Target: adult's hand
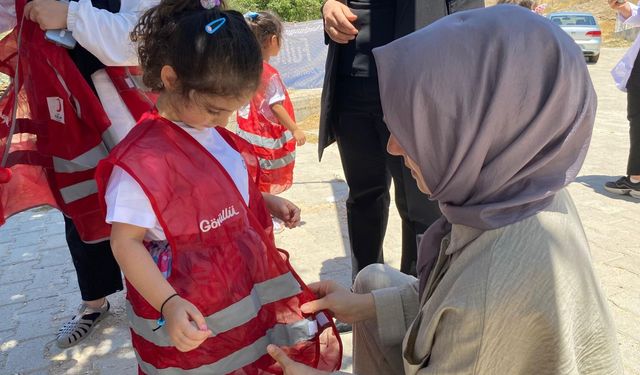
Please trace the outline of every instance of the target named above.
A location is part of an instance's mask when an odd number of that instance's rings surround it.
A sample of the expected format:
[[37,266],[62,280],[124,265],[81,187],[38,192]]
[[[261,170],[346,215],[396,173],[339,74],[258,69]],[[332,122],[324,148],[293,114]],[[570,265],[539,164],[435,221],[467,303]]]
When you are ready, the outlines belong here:
[[34,0],[25,4],[24,13],[24,17],[38,24],[42,30],[59,29],[65,29],[67,26],[67,22],[68,4],[64,2],[56,0]]
[[271,344],[266,348],[270,356],[279,363],[282,368],[285,375],[327,375],[330,373],[325,372],[312,368],[300,363],[294,361],[287,356],[285,352],[275,345]]
[[345,44],[354,39],[358,33],[358,31],[352,23],[358,18],[345,4],[337,0],[327,0],[322,9],[325,30],[331,39],[336,42],[341,44]]
[[628,1],[624,1],[622,4],[617,2],[617,0],[608,0],[608,3],[610,7],[618,12],[625,19],[630,17],[632,13],[631,8]]
[[302,312],[310,314],[322,310],[330,310],[338,320],[348,323],[353,323],[374,318],[376,317],[374,300],[372,294],[356,294],[339,285],[333,281],[327,280],[307,285],[320,299],[306,303],[301,306]]

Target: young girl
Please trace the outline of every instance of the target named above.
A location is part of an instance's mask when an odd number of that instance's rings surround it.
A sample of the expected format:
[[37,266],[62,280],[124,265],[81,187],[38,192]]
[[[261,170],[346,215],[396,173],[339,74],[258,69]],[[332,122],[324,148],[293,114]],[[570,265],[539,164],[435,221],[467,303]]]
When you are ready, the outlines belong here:
[[261,191],[273,194],[277,194],[289,188],[292,183],[296,144],[301,147],[306,141],[305,133],[296,125],[293,107],[290,98],[277,70],[269,64],[270,58],[278,55],[281,45],[283,25],[279,18],[270,12],[247,12],[245,17],[260,44],[263,62],[263,70],[260,87],[251,100],[249,104],[238,111],[237,119],[239,127],[238,134],[252,145],[258,158],[263,172],[259,179],[259,187]]
[[340,366],[341,346],[331,322],[323,313],[304,317],[298,306],[315,298],[290,267],[285,256],[275,248],[268,209],[292,227],[299,221],[299,209],[287,201],[258,191],[255,181],[259,173],[258,164],[247,143],[217,125],[226,124],[228,117],[251,97],[258,85],[262,67],[259,46],[240,13],[222,10],[207,1],[165,0],[143,15],[133,34],[134,41],[138,42],[144,83],[159,93],[156,110],[148,113],[98,167],[97,176],[99,190],[104,199],[107,221],[112,223],[111,248],[127,279],[127,308],[130,320],[132,340],[141,373],[269,374],[282,372],[266,353],[268,343],[282,343],[291,355],[314,367],[331,370]]

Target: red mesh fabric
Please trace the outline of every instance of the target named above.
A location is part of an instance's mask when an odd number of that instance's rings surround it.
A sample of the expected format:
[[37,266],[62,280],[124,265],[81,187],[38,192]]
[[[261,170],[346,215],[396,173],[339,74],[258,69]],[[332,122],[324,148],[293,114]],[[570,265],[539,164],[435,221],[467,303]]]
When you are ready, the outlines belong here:
[[[0,156],[6,155],[0,162],[0,174],[5,175],[10,172],[11,178],[0,181],[0,226],[11,215],[36,206],[47,205],[58,208],[74,221],[82,240],[86,242],[95,242],[107,239],[110,231],[101,212],[93,178],[98,160],[107,155],[101,138],[110,126],[110,122],[98,99],[78,70],[65,49],[45,40],[43,31],[34,23],[22,18],[25,0],[17,0],[16,4],[17,18],[23,21],[9,34],[0,41],[0,71],[12,78],[7,94],[0,100]],[[138,89],[131,86],[128,91],[119,86],[123,98],[133,113],[142,113],[149,110],[154,104]],[[128,73],[124,68],[114,68],[116,73],[124,71]],[[79,163],[74,162],[78,158],[83,160]],[[12,120],[15,116],[15,126]],[[93,159],[87,157],[90,153]]]
[[[26,93],[22,83],[24,75],[24,60],[18,67],[18,39],[19,29],[17,27],[0,40],[0,72],[5,75],[9,82],[0,101],[0,168],[7,177],[0,182],[0,225],[4,224],[7,218],[22,211],[41,205],[48,205],[56,207],[56,201],[49,187],[45,169],[51,167],[51,159],[38,151],[34,122],[31,117]],[[17,0],[15,4],[19,19],[22,19],[22,10],[25,0]],[[17,120],[11,136],[14,115]],[[25,39],[27,33],[21,37]]]
[[[275,77],[284,86],[280,79],[278,72],[268,63],[264,62],[260,88],[254,95],[249,106],[250,110],[247,120],[237,115],[238,128],[259,137],[248,141],[253,145],[256,156],[269,162],[294,154],[296,147],[296,142],[293,138],[277,148],[265,147],[270,141],[282,139],[287,130],[283,125],[269,121],[259,110],[265,99],[265,87]],[[287,165],[272,169],[263,167],[258,183],[260,191],[276,194],[280,193],[291,187],[293,180],[293,171],[295,162],[291,161]],[[285,89],[285,100],[281,103],[295,122],[294,108],[288,94]]]
[[[181,296],[196,305],[205,317],[216,314],[243,301],[257,286],[289,274],[297,289],[293,294],[261,305],[255,317],[226,331],[218,332],[193,351],[182,353],[170,346],[151,343],[157,335],[144,336],[134,323],[132,333],[133,344],[141,360],[157,369],[171,367],[183,369],[192,369],[217,363],[256,343],[277,325],[293,324],[306,318],[300,310],[300,305],[316,298],[297,276],[288,262],[286,254],[277,250],[272,235],[270,219],[260,193],[254,184],[250,184],[250,203],[247,207],[233,182],[224,169],[200,144],[176,125],[156,115],[152,115],[142,120],[98,168],[97,179],[100,191],[104,193],[113,166],[117,165],[127,171],[142,187],[149,199],[172,249],[172,270],[168,280]],[[296,343],[285,349],[295,360],[326,371],[339,369],[341,361],[341,342],[333,324],[329,322],[311,339]],[[246,365],[228,372],[232,374],[282,374],[281,370],[265,352]],[[159,315],[132,286],[128,285],[128,299],[136,316],[148,320],[158,319]],[[242,153],[250,167],[256,164],[255,157],[241,149],[243,142],[229,142]],[[223,129],[219,130],[226,139],[237,140],[236,136]],[[276,287],[268,293],[279,293]]]

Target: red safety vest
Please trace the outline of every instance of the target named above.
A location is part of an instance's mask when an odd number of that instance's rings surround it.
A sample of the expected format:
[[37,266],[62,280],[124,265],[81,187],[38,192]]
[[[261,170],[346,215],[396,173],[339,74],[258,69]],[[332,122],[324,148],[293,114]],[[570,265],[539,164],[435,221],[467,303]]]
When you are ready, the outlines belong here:
[[[293,172],[295,161],[295,154],[296,142],[291,133],[283,125],[269,121],[259,110],[265,101],[265,91],[267,86],[272,79],[277,79],[284,86],[276,69],[267,63],[263,61],[263,71],[261,79],[261,86],[255,94],[249,104],[249,115],[246,119],[237,114],[238,134],[253,145],[255,153],[258,157],[262,172],[258,182],[260,191],[277,194],[291,187],[293,179]],[[282,104],[291,118],[295,121],[294,108],[285,88],[285,99]]]
[[[0,71],[12,78],[7,94],[0,102],[0,226],[13,214],[41,205],[56,207],[73,220],[83,241],[96,242],[108,239],[111,227],[105,223],[103,214],[100,210],[96,184],[93,178],[98,161],[107,156],[109,148],[115,145],[109,131],[111,124],[99,100],[79,71],[65,49],[45,40],[43,31],[34,23],[22,18],[25,0],[17,0],[16,5],[17,19],[22,20],[14,30],[0,41]],[[108,73],[134,116],[147,111],[153,107],[153,101],[147,98],[133,83],[131,68],[106,68]]]
[[[180,127],[154,113],[149,113],[98,167],[96,177],[101,197],[105,192],[113,166],[120,166],[138,182],[148,197],[167,238],[172,254],[171,274],[167,279],[181,297],[190,301],[201,311],[214,335],[193,351],[183,353],[172,347],[165,328],[154,331],[159,314],[131,285],[127,284],[132,339],[141,372],[147,374],[166,373],[229,374],[279,374],[283,373],[266,352],[266,346],[271,343],[283,346],[292,358],[313,367],[328,371],[339,369],[341,361],[341,343],[332,321],[324,312],[311,317],[302,314],[299,306],[316,298],[289,265],[287,254],[275,248],[270,218],[261,195],[254,183],[249,184],[250,198],[248,207],[228,173],[208,151]],[[242,154],[253,182],[258,176],[258,164],[249,144],[222,128],[216,128],[230,145]]]

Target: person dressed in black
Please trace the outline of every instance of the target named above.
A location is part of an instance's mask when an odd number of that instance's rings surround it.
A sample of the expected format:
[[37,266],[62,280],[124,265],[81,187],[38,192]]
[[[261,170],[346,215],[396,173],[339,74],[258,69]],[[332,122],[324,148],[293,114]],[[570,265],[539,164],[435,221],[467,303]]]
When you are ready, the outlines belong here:
[[[70,3],[54,0],[33,0],[26,5],[24,10],[25,18],[37,23],[43,30],[60,29],[69,29],[78,43],[69,53],[71,58],[89,85],[100,99],[104,108],[112,123],[112,128],[123,129],[133,125],[135,121],[128,112],[112,105],[119,98],[107,98],[99,94],[109,91],[109,85],[113,87],[103,70],[104,66],[124,66],[137,65],[137,54],[129,36],[142,12],[156,3],[158,0],[135,0],[121,4],[120,0],[74,0]],[[106,297],[123,289],[122,275],[112,253],[109,240],[91,244],[83,242],[74,222],[65,216],[65,229],[67,242],[76,271],[82,302],[74,316],[61,327],[56,338],[57,345],[63,348],[72,346],[88,336],[99,322],[108,314],[110,306]],[[109,134],[105,136],[117,141],[122,135]],[[94,155],[96,159],[91,161],[96,165],[100,159],[99,155]],[[124,125],[121,120],[128,117],[128,124]]]
[[417,245],[421,236],[431,224],[440,217],[439,206],[420,193],[410,171],[399,157],[388,154],[386,149],[389,133],[384,121],[379,94],[376,64],[372,54],[372,50],[427,25],[440,18],[459,10],[483,6],[483,0],[423,0],[327,0],[324,4],[322,10],[327,41],[329,45],[321,107],[319,147],[319,158],[327,146],[336,140],[339,150],[343,168],[349,189],[349,196],[346,204],[350,245],[352,253],[352,277],[371,263],[384,263],[383,244],[388,218],[390,199],[390,185],[393,178],[395,193],[395,202],[402,220],[402,249],[401,272],[416,275]]
[[[640,60],[637,46],[640,42],[640,37],[637,37],[633,45],[614,68],[612,74],[618,87],[627,93],[627,116],[629,123],[630,146],[626,174],[615,181],[606,182],[604,187],[608,191],[616,194],[625,195],[640,199]],[[619,3],[615,0],[608,0],[609,6],[617,12],[618,19],[628,25],[636,27],[640,27],[640,16],[638,12],[638,6],[626,1]]]

